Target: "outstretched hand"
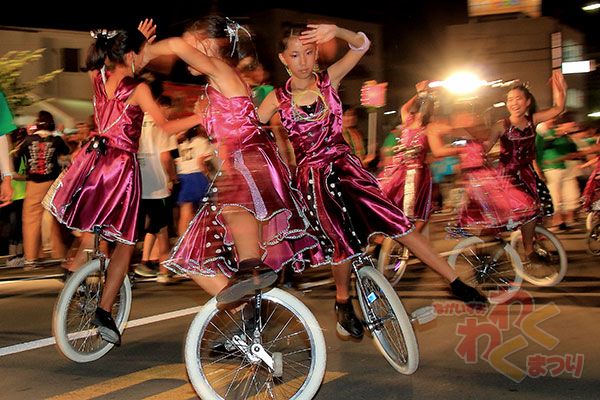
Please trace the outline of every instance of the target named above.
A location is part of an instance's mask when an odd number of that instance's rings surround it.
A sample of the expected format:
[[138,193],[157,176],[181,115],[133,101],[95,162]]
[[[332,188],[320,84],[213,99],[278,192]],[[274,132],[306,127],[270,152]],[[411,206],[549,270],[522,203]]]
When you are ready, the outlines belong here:
[[308,30],[302,32],[300,37],[300,41],[304,44],[311,44],[309,43],[321,44],[333,39],[336,38],[337,26],[332,24],[308,24],[307,26]]
[[138,30],[143,34],[146,39],[144,46],[140,53],[140,65],[138,66],[140,69],[146,66],[153,58],[149,51],[149,46],[153,43],[156,38],[156,26],[153,21],[153,19],[145,19],[138,24]]
[[151,43],[155,40],[156,36],[156,26],[153,21],[153,19],[150,19],[146,18],[138,24],[138,29],[144,36],[149,43]]

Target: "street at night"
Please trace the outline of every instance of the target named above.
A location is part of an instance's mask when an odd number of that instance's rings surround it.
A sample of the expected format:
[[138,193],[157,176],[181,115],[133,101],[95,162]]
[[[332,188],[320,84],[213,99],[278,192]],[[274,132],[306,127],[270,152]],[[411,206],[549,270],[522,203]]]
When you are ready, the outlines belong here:
[[[415,325],[420,354],[419,367],[412,376],[401,375],[390,367],[367,335],[361,342],[341,341],[335,333],[332,286],[321,286],[306,292],[289,290],[309,307],[316,316],[324,332],[327,346],[327,373],[316,399],[466,399],[503,399],[507,396],[526,399],[591,399],[596,397],[600,366],[600,349],[596,341],[600,331],[596,322],[600,316],[600,272],[597,259],[584,251],[583,231],[559,235],[569,253],[569,269],[563,282],[552,288],[538,288],[524,283],[522,299],[532,298],[529,308],[515,304],[497,306],[485,315],[478,315],[451,299],[441,279],[421,265],[415,265],[405,275],[396,289],[408,312],[433,303],[440,314],[437,319],[424,326]],[[0,367],[5,373],[0,385],[3,399],[192,399],[197,398],[186,377],[183,355],[183,342],[193,315],[208,298],[191,280],[165,287],[150,281],[139,283],[134,290],[132,311],[122,346],[114,349],[100,360],[86,364],[77,364],[62,357],[52,343],[51,326],[52,307],[63,285],[58,279],[1,280],[0,317],[3,328],[0,337]],[[455,243],[438,231],[434,234],[436,248],[442,251]],[[304,283],[329,277],[326,272],[312,270],[300,278]],[[45,273],[36,271],[35,275],[41,279]]]

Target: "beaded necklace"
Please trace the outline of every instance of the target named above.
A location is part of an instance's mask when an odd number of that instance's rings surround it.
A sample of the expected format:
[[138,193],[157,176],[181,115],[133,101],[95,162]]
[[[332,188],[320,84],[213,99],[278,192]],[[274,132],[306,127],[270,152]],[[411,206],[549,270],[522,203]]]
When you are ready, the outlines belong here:
[[[286,91],[290,94],[291,100],[291,115],[295,122],[312,122],[321,121],[328,116],[330,109],[324,97],[320,91],[311,89],[300,90],[295,93],[291,88],[291,78],[286,85]],[[302,108],[303,106],[297,104],[296,98],[304,95],[308,93],[315,94],[317,98],[315,103],[314,112],[308,113]],[[315,77],[318,83],[318,77],[315,73]]]

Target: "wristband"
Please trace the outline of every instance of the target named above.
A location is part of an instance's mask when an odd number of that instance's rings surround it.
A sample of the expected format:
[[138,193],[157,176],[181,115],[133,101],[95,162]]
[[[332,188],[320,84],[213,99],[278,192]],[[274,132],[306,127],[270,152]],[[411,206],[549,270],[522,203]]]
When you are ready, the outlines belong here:
[[349,48],[354,51],[365,51],[369,49],[371,43],[369,39],[364,32],[357,32],[357,34],[363,38],[363,43],[360,47],[356,47],[354,46],[350,43],[348,43]]
[[11,178],[13,177],[13,173],[11,172],[3,172],[1,175],[2,179],[3,179],[7,177],[11,177]]

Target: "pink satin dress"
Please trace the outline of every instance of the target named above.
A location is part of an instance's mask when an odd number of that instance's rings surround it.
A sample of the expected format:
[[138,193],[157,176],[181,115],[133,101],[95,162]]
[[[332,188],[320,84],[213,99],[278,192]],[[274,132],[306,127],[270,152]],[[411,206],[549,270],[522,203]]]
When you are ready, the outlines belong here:
[[261,128],[251,97],[243,96],[228,98],[209,85],[206,90],[209,102],[206,118],[206,129],[216,149],[216,155],[221,164],[215,178],[209,188],[205,202],[173,249],[169,259],[163,265],[177,273],[198,274],[212,276],[220,271],[228,277],[237,270],[238,259],[226,218],[227,208],[248,211],[261,225],[260,246],[263,251],[263,263],[276,271],[289,266],[299,271],[311,264],[311,259],[319,259],[317,239],[307,232],[310,227],[304,216],[301,194],[291,187],[290,172],[280,157],[272,134]]
[[527,222],[536,218],[539,208],[535,200],[525,191],[515,187],[510,177],[502,175],[497,169],[493,169],[486,165],[483,147],[480,143],[470,141],[466,146],[464,152],[460,154],[462,176],[465,187],[465,194],[457,216],[457,225],[464,230],[492,233],[490,231],[510,231]]
[[70,228],[93,233],[94,227],[99,227],[102,239],[134,245],[136,237],[136,226],[141,190],[140,169],[136,154],[138,147],[144,113],[139,106],[128,104],[127,100],[140,82],[134,78],[126,77],[121,80],[112,98],[108,98],[105,89],[106,74],[102,70],[95,78],[93,83],[94,95],[93,102],[97,129],[92,138],[82,149],[74,159],[70,167],[58,178],[46,197],[43,204],[60,222]]
[[337,92],[332,86],[328,75],[325,71],[317,76],[317,84],[325,102],[319,99],[309,111],[292,104],[290,81],[276,92],[283,127],[288,131],[288,137],[293,147],[296,158],[297,167],[295,177],[295,185],[303,194],[309,209],[307,216],[313,227],[318,232],[320,245],[325,254],[327,263],[338,264],[360,255],[372,235],[381,234],[393,237],[399,237],[411,231],[413,226],[404,213],[389,200],[380,189],[377,179],[362,167],[360,160],[354,154],[342,136],[342,105]]
[[[379,179],[382,190],[391,201],[404,211],[407,217],[412,221],[427,221],[431,215],[432,207],[432,177],[430,168],[426,160],[429,149],[425,128],[404,128],[398,141],[401,149],[394,156],[391,164],[386,166]],[[407,124],[411,123],[410,118]]]
[[587,181],[585,188],[583,192],[583,209],[587,212],[596,211],[600,211],[600,163],[599,161]]

